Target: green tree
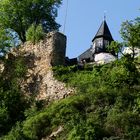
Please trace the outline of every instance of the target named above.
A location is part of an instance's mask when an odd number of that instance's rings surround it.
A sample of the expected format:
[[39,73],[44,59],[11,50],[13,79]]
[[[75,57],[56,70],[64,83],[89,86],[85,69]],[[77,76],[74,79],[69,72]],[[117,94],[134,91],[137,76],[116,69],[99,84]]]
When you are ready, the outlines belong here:
[[36,25],[42,24],[40,25],[42,25],[45,32],[51,31],[52,30],[56,30],[58,29],[60,25],[56,23],[55,18],[57,15],[57,9],[61,3],[62,0],[19,0],[1,0],[0,3],[0,26],[4,28],[5,29],[12,29],[14,32],[18,34],[21,41],[24,42],[26,41],[26,32],[29,27],[34,23]]
[[112,41],[111,43],[107,48],[108,51],[111,52],[115,52],[115,54],[117,57],[118,58],[119,53],[122,53],[122,51],[121,51],[123,46],[121,42],[120,44],[118,41]]
[[0,75],[0,136],[7,133],[17,121],[22,121],[24,118],[24,110],[29,107],[28,100],[27,98],[27,101],[21,91],[20,86],[20,80],[22,79],[26,72],[26,67],[25,67],[23,58],[19,57],[12,57],[14,58],[10,58],[3,60],[4,62],[4,70]]
[[4,54],[5,53],[9,50],[10,47],[14,46],[19,42],[14,40],[16,39],[14,39],[16,35],[15,33],[15,35],[11,33],[13,32],[11,30],[7,30],[0,28],[0,53]]
[[134,60],[135,52],[135,48],[140,48],[140,17],[137,17],[136,19],[129,21],[123,22],[122,25],[120,33],[121,33],[122,37],[126,44],[126,46],[130,47],[130,48],[132,51],[132,57]]

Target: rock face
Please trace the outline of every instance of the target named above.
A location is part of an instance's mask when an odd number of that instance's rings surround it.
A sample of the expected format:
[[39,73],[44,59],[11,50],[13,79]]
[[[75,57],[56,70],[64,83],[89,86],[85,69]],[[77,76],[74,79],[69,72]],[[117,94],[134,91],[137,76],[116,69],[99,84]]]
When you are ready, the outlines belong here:
[[65,61],[66,40],[66,36],[58,32],[51,32],[47,34],[46,38],[42,41],[35,45],[32,44],[28,42],[19,48],[17,49],[12,50],[8,57],[12,54],[13,55],[15,56],[22,55],[25,60],[26,65],[27,67],[27,71],[26,78],[22,80],[21,88],[24,93],[28,95],[32,95],[32,94],[37,96],[37,99],[46,99],[50,102],[54,100],[61,99],[66,97],[69,95],[73,94],[74,90],[71,88],[66,87],[65,84],[56,80],[53,75],[52,66],[64,65]]

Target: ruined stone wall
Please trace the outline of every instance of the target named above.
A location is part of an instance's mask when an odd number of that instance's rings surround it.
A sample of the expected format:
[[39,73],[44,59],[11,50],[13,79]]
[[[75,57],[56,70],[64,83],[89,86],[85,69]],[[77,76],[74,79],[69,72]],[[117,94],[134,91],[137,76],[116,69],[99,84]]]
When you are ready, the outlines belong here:
[[62,34],[58,32],[54,32],[56,33],[49,33],[47,37],[50,43],[51,43],[50,48],[50,49],[54,49],[52,50],[51,59],[51,64],[54,66],[63,65],[65,64],[65,60],[66,46],[66,36],[65,36]]
[[34,45],[28,42],[26,43],[22,46],[17,49],[13,49],[10,54],[9,53],[7,57],[11,55],[11,54],[15,56],[22,55],[25,61],[27,68],[27,73],[25,77],[21,82],[21,88],[24,93],[28,95],[36,95],[38,99],[46,99],[50,101],[61,99],[73,94],[74,93],[74,89],[66,87],[64,83],[61,82],[56,80],[53,75],[52,66],[62,65],[65,63],[65,59],[66,41],[66,36],[58,32],[51,32],[47,34],[46,38],[38,43],[39,44]]

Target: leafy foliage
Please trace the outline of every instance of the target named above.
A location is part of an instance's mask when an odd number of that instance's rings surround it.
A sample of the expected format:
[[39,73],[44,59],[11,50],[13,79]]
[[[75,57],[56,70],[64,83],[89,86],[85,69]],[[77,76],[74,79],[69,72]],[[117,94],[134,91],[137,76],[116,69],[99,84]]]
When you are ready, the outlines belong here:
[[117,57],[118,59],[119,53],[123,52],[121,51],[123,46],[122,43],[120,43],[116,41],[112,41],[111,43],[107,48],[108,51],[111,52],[115,52],[115,54]]
[[[12,47],[15,47],[16,43],[14,39],[15,35],[14,37],[14,34],[12,34],[12,31],[8,29],[7,30],[2,28],[0,28],[0,51],[1,55],[3,55],[8,51],[10,51],[8,50]],[[18,45],[18,40],[17,43]]]
[[135,52],[135,47],[136,47],[140,48],[140,17],[138,17],[134,20],[128,21],[122,23],[122,27],[120,32],[124,41],[125,41],[126,45],[126,46],[130,47],[133,53],[132,52],[132,57],[134,60]]
[[39,42],[40,39],[43,39],[44,33],[43,29],[41,25],[38,25],[37,28],[35,24],[32,24],[30,28],[27,30],[26,35],[26,40],[29,41],[30,41],[34,44],[38,42]]
[[[67,83],[67,85],[71,85],[77,89],[77,95],[64,99],[60,101],[57,101],[41,111],[34,113],[34,115],[29,115],[25,121],[24,121],[22,126],[18,126],[14,129],[16,130],[19,128],[16,135],[21,137],[25,139],[37,140],[50,135],[50,134],[60,126],[63,126],[63,131],[53,139],[61,140],[59,139],[78,140],[76,139],[82,140],[119,139],[133,139],[140,140],[139,134],[140,128],[139,116],[140,110],[140,98],[139,94],[140,88],[140,74],[133,63],[127,63],[130,62],[126,58],[122,58],[122,59],[110,64],[108,64],[101,66],[93,66],[92,70],[86,67],[84,70],[78,70],[76,66],[68,67],[58,67],[54,68],[54,73],[57,79]],[[6,137],[11,137],[16,133],[12,130]]]
[[[23,59],[21,58],[16,58],[12,60],[6,59],[3,60],[5,65],[5,68],[3,72],[0,76],[0,134],[1,136],[4,132],[5,133],[11,129],[12,125],[18,121],[23,120],[24,118],[23,112],[28,105],[28,100],[25,100],[24,96],[21,94],[20,87],[20,78],[22,78],[24,74],[25,76],[26,69],[23,63]],[[10,63],[10,68],[9,66]]]
[[[21,57],[16,58],[12,56],[8,59],[3,59],[5,66],[4,72],[0,75],[0,139],[3,140],[39,140],[43,138],[47,138],[60,126],[64,129],[51,139],[62,140],[106,140],[114,140],[112,139],[124,140],[128,139],[133,140],[139,140],[140,138],[140,81],[139,58],[135,59],[131,55],[127,55],[112,63],[103,65],[86,65],[84,69],[79,70],[77,66],[67,67],[63,67],[61,66],[53,68],[55,77],[59,80],[66,83],[67,85],[75,88],[78,92],[73,96],[50,104],[47,108],[43,108],[43,101],[38,101],[34,102],[33,99],[25,99],[20,89],[20,82],[26,73],[26,67],[24,63],[24,59]],[[51,6],[58,6],[61,1],[34,1],[30,0],[25,2],[24,0],[20,1],[4,0],[0,3],[4,8],[0,8],[0,11],[7,13],[4,20],[5,22],[4,26],[8,20],[8,16],[11,16],[11,21],[9,24],[9,28],[12,22],[16,20],[15,25],[19,22],[20,27],[14,28],[19,30],[15,30],[20,36],[22,41],[24,41],[25,32],[31,23],[36,23],[30,27],[27,34],[28,39],[34,42],[38,39],[36,34],[39,30],[42,36],[41,26],[36,26],[45,17],[39,18],[38,15],[36,21],[32,15],[33,20],[27,17],[28,13],[29,3],[32,9],[31,13],[34,15],[38,14],[38,8],[42,10],[42,4],[51,4],[49,9],[54,8],[54,12],[50,11],[55,15],[55,7]],[[122,34],[126,43],[134,48],[135,46],[139,47],[139,18],[135,21],[123,23]],[[118,53],[119,49],[119,45],[117,42],[113,42],[110,47],[111,51],[115,51]],[[43,27],[50,29],[47,25],[50,23],[46,21]],[[8,15],[9,10],[11,10],[12,15]],[[24,18],[18,18],[22,14]],[[22,7],[27,6],[27,8],[22,9]],[[11,4],[11,9],[9,8],[9,4]],[[39,16],[44,13],[40,12]],[[54,22],[50,22],[53,26]],[[12,17],[13,12],[15,15]]]
[[5,52],[5,48],[9,48],[10,46],[9,41],[8,43],[9,37],[7,35],[5,30],[0,30],[0,46],[1,52]]
[[47,32],[52,30],[56,30],[60,27],[58,26],[60,25],[55,22],[55,18],[57,15],[57,9],[61,3],[61,0],[20,0],[21,1],[15,0],[2,0],[0,3],[0,25],[5,29],[11,29],[17,33],[18,34],[21,41],[24,42],[26,41],[26,32],[29,27],[33,24],[37,25],[41,24],[45,32]]
[[107,48],[108,51],[112,53],[112,52],[116,52],[115,53],[118,58],[119,54],[122,56],[129,57],[128,55],[123,53],[124,48],[126,49],[127,46],[131,52],[132,51],[131,57],[132,57],[134,61],[134,58],[136,54],[135,55],[135,50],[136,48],[140,48],[140,42],[139,44],[140,40],[140,17],[138,17],[135,19],[130,21],[126,21],[122,23],[121,29],[120,32],[123,39],[124,40],[123,43],[119,43],[118,41],[112,41],[110,45]]
[[20,128],[22,128],[20,123],[18,121],[15,126],[16,127],[13,127],[9,133],[7,133],[9,134],[5,136],[0,138],[0,140],[25,140],[26,139],[22,133],[22,129]]
[[127,44],[128,42],[128,46],[139,47],[140,45],[139,41],[140,43],[140,17],[138,17],[134,20],[128,21],[122,23],[121,33],[122,37]]

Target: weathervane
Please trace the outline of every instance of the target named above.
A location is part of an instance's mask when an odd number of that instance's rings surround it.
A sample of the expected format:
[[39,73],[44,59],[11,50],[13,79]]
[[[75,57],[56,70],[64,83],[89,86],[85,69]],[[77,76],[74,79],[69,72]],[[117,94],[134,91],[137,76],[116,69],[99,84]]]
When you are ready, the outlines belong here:
[[107,11],[104,11],[104,22],[106,19],[106,15]]

